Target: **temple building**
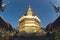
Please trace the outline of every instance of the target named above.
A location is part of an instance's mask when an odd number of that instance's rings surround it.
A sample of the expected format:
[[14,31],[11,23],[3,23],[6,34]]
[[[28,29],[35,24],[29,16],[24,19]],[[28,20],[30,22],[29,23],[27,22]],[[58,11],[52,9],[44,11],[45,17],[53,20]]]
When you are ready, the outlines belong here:
[[56,30],[54,29],[58,30],[56,29],[60,28],[60,16],[58,16],[58,17],[54,22],[50,23],[46,26],[46,30],[51,31]]
[[[33,11],[32,10],[30,6],[29,6],[27,10],[27,11],[24,16],[19,19],[19,29],[18,27],[19,31],[19,32],[26,31],[24,32],[31,33],[35,33],[40,30],[40,32],[44,33],[43,32],[43,31],[41,27],[41,23],[40,25],[41,20],[36,16],[35,16]],[[41,32],[41,30],[42,30],[42,31]]]
[[1,16],[0,17],[0,29],[3,29],[7,31],[12,31],[13,28],[11,24],[3,20]]

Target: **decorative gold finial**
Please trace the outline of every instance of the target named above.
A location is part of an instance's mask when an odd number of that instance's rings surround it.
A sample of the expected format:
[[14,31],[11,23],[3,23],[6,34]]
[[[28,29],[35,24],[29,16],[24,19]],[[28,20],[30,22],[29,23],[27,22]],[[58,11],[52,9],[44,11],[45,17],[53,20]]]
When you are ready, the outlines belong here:
[[30,4],[29,7],[30,8],[31,8]]
[[29,4],[28,11],[31,11],[32,10],[30,5]]
[[30,5],[29,5],[26,13],[25,16],[27,15],[28,16],[34,16],[34,14]]

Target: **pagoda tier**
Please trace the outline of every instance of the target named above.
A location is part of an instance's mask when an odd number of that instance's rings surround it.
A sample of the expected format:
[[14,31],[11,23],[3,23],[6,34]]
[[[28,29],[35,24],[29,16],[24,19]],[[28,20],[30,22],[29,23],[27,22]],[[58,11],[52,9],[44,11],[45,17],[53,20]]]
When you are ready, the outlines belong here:
[[29,7],[26,13],[23,17],[19,19],[19,31],[21,32],[22,31],[26,31],[27,33],[32,31],[30,30],[33,30],[35,32],[41,28],[40,21],[40,19],[36,16],[34,14],[30,6]]

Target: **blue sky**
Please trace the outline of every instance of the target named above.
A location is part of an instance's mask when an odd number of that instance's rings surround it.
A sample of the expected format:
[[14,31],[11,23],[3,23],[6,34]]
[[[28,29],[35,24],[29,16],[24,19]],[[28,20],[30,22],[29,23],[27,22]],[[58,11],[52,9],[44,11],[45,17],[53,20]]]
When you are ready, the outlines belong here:
[[0,12],[0,16],[7,22],[11,24],[14,28],[18,27],[19,23],[18,21],[19,19],[20,18],[26,13],[29,3],[35,15],[39,17],[41,21],[41,25],[42,27],[46,27],[46,25],[50,23],[51,22],[52,22],[57,18],[57,14],[54,9],[51,5],[51,4],[48,3],[51,2],[55,4],[58,4],[60,7],[60,0],[3,0],[3,3],[7,1],[9,2],[9,3],[6,8],[4,12]]

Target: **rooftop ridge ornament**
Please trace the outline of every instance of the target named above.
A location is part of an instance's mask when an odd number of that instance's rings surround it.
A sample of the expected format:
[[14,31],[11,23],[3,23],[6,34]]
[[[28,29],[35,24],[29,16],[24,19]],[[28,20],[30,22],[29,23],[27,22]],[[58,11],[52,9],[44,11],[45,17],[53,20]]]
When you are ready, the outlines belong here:
[[57,16],[60,16],[60,6],[54,3],[50,2],[51,5],[54,9],[57,14]]
[[57,14],[57,16],[60,16],[60,6],[56,4],[52,4],[53,7]]
[[0,11],[2,11],[3,12],[8,3],[9,2],[7,2],[3,4],[2,0],[0,0]]

